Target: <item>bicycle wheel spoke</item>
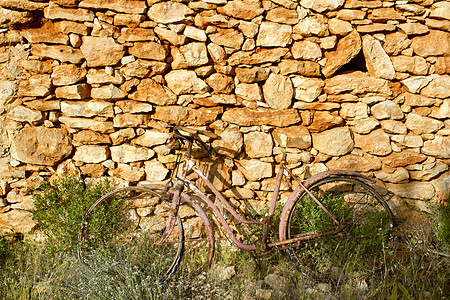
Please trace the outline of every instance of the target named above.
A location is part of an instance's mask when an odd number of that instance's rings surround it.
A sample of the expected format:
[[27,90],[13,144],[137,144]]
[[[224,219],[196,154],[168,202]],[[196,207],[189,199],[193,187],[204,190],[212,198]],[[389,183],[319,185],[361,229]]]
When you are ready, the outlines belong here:
[[[351,284],[358,281],[362,276],[371,273],[377,266],[377,261],[383,258],[389,237],[389,232],[393,224],[393,217],[387,205],[375,191],[372,187],[357,179],[341,177],[332,177],[320,180],[311,186],[309,190],[339,222],[343,229],[335,235],[323,236],[303,242],[298,243],[298,247],[287,247],[287,251],[290,257],[299,270],[319,280],[331,282],[336,286]],[[313,232],[322,233],[334,230],[338,228],[331,219],[311,198],[307,193],[302,193],[294,204],[288,219],[286,231],[287,239]]]
[[129,187],[116,190],[107,194],[98,200],[87,212],[80,232],[78,254],[82,261],[94,268],[98,267],[99,259],[108,261],[108,268],[118,264],[127,264],[144,269],[157,281],[165,280],[175,272],[183,253],[184,245],[184,235],[181,221],[178,216],[174,230],[163,245],[156,245],[165,229],[169,214],[164,204],[160,193],[156,191],[138,187]]

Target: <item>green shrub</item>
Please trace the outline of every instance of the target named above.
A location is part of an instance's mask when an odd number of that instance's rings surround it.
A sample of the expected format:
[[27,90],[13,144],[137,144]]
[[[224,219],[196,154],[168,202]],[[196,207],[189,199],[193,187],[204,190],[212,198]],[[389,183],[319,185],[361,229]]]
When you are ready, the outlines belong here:
[[80,178],[64,177],[53,182],[45,181],[38,189],[34,196],[35,209],[33,215],[40,228],[47,236],[46,244],[50,251],[71,251],[76,249],[79,230],[84,215],[90,206],[109,189],[109,182],[105,181],[96,185],[86,185],[84,181]]
[[437,215],[436,226],[436,233],[439,240],[441,242],[444,249],[450,249],[450,205],[447,203],[450,201],[450,197],[447,202],[440,205],[437,210],[438,211]]

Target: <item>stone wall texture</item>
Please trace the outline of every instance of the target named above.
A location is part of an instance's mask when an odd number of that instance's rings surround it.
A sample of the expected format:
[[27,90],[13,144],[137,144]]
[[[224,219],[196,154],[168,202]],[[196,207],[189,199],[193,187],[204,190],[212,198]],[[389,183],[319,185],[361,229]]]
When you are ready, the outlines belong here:
[[[389,1],[369,0],[175,0],[0,0],[0,228],[3,233],[30,233],[35,225],[29,211],[33,206],[32,191],[45,177],[65,174],[80,175],[93,180],[107,176],[123,185],[166,180],[175,159],[166,144],[169,125],[184,125],[210,130],[222,138],[213,142],[216,151],[228,157],[213,167],[214,160],[204,159],[200,163],[227,197],[244,197],[256,207],[269,199],[275,172],[274,164],[286,150],[289,164],[300,178],[329,169],[351,169],[376,178],[394,198],[406,201],[424,210],[429,202],[448,199],[450,180],[450,2],[431,0]],[[288,181],[283,187],[283,194],[292,188]]]

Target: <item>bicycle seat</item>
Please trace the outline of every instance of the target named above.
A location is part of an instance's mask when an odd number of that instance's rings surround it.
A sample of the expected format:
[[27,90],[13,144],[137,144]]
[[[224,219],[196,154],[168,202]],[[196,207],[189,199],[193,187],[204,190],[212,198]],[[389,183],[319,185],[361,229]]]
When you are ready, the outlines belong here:
[[175,126],[174,129],[176,131],[180,134],[183,135],[179,132],[181,131],[189,134],[190,136],[203,135],[210,138],[215,139],[217,139],[219,136],[211,132],[206,131],[193,128],[186,127],[182,126]]

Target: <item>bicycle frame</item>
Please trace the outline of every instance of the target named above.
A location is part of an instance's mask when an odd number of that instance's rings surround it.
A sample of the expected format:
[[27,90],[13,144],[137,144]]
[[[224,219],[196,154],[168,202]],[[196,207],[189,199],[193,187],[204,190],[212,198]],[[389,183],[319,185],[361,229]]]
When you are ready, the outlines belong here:
[[[190,158],[185,158],[182,164],[181,169],[177,177],[177,183],[175,188],[171,188],[170,192],[173,196],[171,204],[170,214],[167,222],[165,231],[162,236],[158,244],[162,244],[171,233],[175,225],[176,215],[182,200],[189,204],[197,213],[205,225],[208,237],[209,247],[208,262],[211,262],[214,254],[215,237],[212,225],[205,211],[199,203],[193,198],[183,191],[186,188],[190,190],[210,208],[217,219],[226,232],[231,241],[239,248],[247,251],[254,250],[264,250],[268,248],[279,246],[283,246],[308,240],[323,236],[335,234],[341,231],[345,228],[342,224],[332,231],[319,233],[311,233],[286,240],[280,240],[267,243],[268,235],[274,213],[280,190],[282,179],[286,170],[292,176],[294,176],[291,172],[285,165],[284,159],[280,163],[273,194],[269,207],[269,212],[259,220],[248,220],[241,216],[215,187],[210,181]],[[263,226],[261,239],[259,244],[247,244],[243,243],[236,237],[227,221],[217,205],[200,190],[196,185],[186,178],[186,175],[192,170],[205,184],[212,192],[220,203],[239,223],[244,224],[254,225],[258,224]],[[306,187],[316,181],[328,176],[338,175],[355,176],[361,177],[360,173],[343,170],[334,170],[320,173],[311,177],[302,183],[298,180],[295,181],[299,184],[289,196],[280,217],[279,232],[279,236],[283,236],[292,204],[300,193],[305,192],[312,196],[317,205],[338,225],[337,221],[326,209],[317,198],[312,195]]]

